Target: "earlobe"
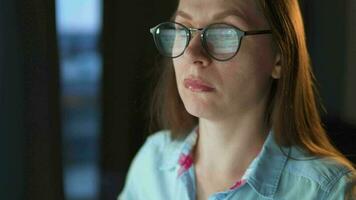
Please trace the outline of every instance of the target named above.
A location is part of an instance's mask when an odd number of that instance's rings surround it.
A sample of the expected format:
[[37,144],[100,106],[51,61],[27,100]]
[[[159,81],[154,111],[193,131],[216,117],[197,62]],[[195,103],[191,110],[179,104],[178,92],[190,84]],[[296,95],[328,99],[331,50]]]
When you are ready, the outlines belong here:
[[279,52],[276,56],[276,59],[275,66],[274,66],[271,74],[272,78],[277,79],[279,79],[281,76],[281,60]]
[[272,71],[272,75],[271,73],[272,78],[277,79],[279,79],[281,76],[281,66],[280,65],[276,65],[276,67],[275,65]]

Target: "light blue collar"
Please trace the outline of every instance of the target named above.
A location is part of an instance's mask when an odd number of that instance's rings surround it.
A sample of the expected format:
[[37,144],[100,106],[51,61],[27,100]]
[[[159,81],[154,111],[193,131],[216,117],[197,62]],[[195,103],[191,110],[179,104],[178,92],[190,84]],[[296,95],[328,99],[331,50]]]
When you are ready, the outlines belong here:
[[[281,175],[283,171],[289,156],[290,152],[290,148],[283,148],[276,144],[274,138],[272,130],[266,139],[261,151],[257,158],[253,161],[249,167],[251,170],[250,174],[247,179],[247,183],[258,193],[263,196],[267,198],[273,199],[275,193],[277,189]],[[178,140],[171,140],[170,144],[164,147],[163,152],[164,150],[163,156],[160,161],[161,163],[159,170],[163,170],[175,171],[179,166],[178,162],[179,158],[182,153],[187,153],[195,144],[197,136],[196,129],[194,129],[185,138]]]
[[283,148],[278,145],[275,141],[273,132],[271,131],[268,136],[259,155],[256,159],[251,165],[252,170],[247,182],[257,192],[263,196],[267,198],[273,199],[274,195],[277,190],[280,178],[288,159],[290,152],[290,148]]
[[175,169],[179,167],[179,161],[178,163],[179,158],[182,153],[186,154],[190,152],[190,151],[194,146],[196,142],[197,138],[196,128],[194,128],[185,138],[179,139],[174,139],[176,140],[171,139],[171,142],[164,147],[163,152],[163,156],[161,160],[160,170],[171,170]]

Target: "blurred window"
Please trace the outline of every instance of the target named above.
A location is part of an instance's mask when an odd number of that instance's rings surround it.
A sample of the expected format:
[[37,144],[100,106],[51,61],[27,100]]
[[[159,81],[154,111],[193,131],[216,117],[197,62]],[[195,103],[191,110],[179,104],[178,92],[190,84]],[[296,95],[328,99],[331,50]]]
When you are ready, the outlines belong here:
[[97,0],[56,0],[56,16],[60,57],[61,92],[63,149],[63,174],[65,195],[67,200],[89,200],[98,199],[99,189],[99,165],[98,160],[99,150],[100,114],[100,90],[102,61],[98,48],[98,44],[101,28],[101,1]]

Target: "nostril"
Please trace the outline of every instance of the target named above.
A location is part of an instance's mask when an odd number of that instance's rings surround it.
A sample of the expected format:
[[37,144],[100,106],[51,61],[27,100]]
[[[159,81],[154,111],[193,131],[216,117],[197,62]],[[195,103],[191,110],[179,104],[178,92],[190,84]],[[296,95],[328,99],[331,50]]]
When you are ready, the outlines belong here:
[[199,65],[203,64],[203,61],[199,60],[195,60],[194,63],[195,64],[201,64]]

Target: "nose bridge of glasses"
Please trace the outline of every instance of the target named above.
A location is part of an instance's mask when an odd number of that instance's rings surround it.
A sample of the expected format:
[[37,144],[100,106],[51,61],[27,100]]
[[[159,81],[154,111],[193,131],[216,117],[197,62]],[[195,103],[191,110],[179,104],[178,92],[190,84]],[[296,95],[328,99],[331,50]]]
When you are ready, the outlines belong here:
[[189,32],[190,30],[191,38],[194,38],[195,36],[198,32],[202,32],[203,30],[203,28],[188,28]]

